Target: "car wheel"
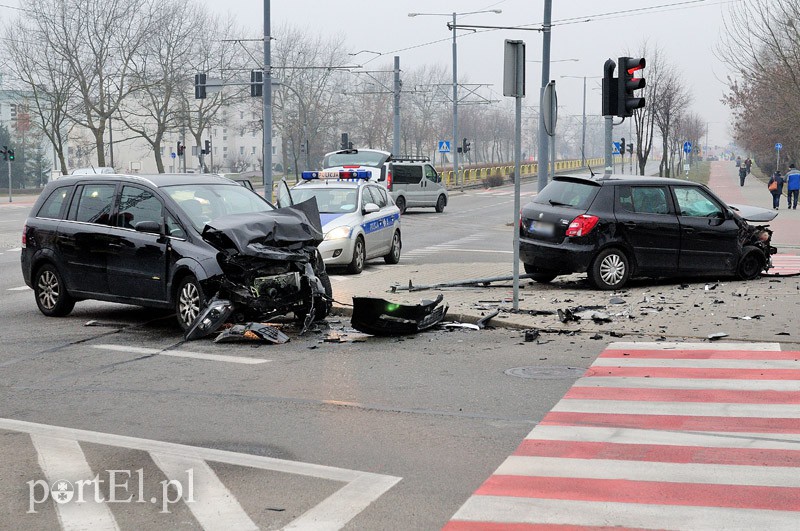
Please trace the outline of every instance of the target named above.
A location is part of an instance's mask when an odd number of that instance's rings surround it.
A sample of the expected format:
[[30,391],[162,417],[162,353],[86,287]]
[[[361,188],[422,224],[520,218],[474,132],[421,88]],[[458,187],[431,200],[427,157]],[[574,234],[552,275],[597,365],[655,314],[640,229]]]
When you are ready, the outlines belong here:
[[396,264],[399,262],[401,251],[402,246],[400,233],[399,231],[395,231],[393,236],[392,243],[390,250],[388,254],[384,256],[384,261],[388,264]]
[[752,248],[749,252],[747,250],[740,261],[737,270],[737,275],[739,279],[746,280],[751,280],[757,278],[764,268],[765,262],[760,255],[761,253],[758,249]]
[[[317,274],[317,278],[319,279],[323,286],[326,298],[318,297],[314,302],[315,320],[321,320],[328,316],[332,307],[332,285],[327,272],[324,271]],[[296,311],[296,317],[299,322],[303,322],[310,308],[306,307]]]
[[435,209],[437,213],[442,213],[444,210],[447,203],[446,198],[443,194],[439,196],[436,204]]
[[540,283],[548,283],[558,276],[558,274],[554,272],[546,270],[541,269],[536,267],[531,264],[524,264],[525,273],[530,275],[533,280]]
[[33,284],[35,297],[37,305],[41,312],[46,316],[59,317],[68,315],[74,307],[75,301],[69,294],[58,270],[51,264],[46,264],[39,268],[35,275]]
[[629,277],[630,271],[629,262],[624,252],[618,249],[610,248],[599,253],[593,262],[589,272],[589,278],[591,283],[598,288],[602,290],[611,290],[618,289],[625,285]]
[[353,274],[360,274],[363,270],[366,259],[366,253],[364,239],[360,236],[358,236],[355,243],[352,260],[347,267],[347,272]]
[[401,197],[398,197],[395,203],[401,214],[404,214],[406,211],[406,202],[404,197],[400,196]]
[[176,317],[179,325],[184,331],[188,329],[199,314],[205,304],[205,296],[201,287],[197,279],[194,275],[188,275],[180,281],[176,294],[175,307]]

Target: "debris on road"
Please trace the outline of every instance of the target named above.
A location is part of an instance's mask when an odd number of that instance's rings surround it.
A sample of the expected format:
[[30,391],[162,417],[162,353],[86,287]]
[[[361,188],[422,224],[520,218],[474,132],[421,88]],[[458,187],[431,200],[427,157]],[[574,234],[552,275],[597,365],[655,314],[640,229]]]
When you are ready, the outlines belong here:
[[469,323],[451,322],[446,323],[441,323],[440,326],[447,330],[463,329],[470,330],[474,330],[476,331],[482,329],[478,325]]
[[713,341],[718,340],[725,337],[728,337],[728,334],[723,332],[719,332],[717,333],[713,333],[708,335],[707,337],[708,339]]
[[479,329],[485,328],[490,320],[499,315],[500,311],[499,309],[489,314],[484,316],[475,323]]
[[764,315],[758,314],[757,315],[749,316],[731,316],[730,319],[747,320],[756,320],[760,319],[764,317]]
[[250,323],[244,324],[234,325],[220,333],[214,340],[214,343],[249,342],[252,341],[265,342],[273,344],[283,344],[291,340],[288,336],[276,327],[265,323]]
[[[407,287],[398,285],[394,285],[390,287],[392,293],[403,290],[414,291],[419,291],[446,288],[449,287],[488,287],[495,282],[504,282],[513,281],[514,276],[503,276],[499,277],[492,277],[476,279],[470,279],[438,283],[436,284],[415,286],[410,278]],[[522,279],[533,278],[531,274],[520,274],[518,278]]]
[[524,330],[524,341],[527,342],[532,342],[536,340],[540,335],[540,334],[539,330],[535,329]]
[[448,305],[443,302],[443,295],[439,294],[435,301],[425,300],[416,305],[397,304],[384,299],[369,297],[353,297],[353,308],[351,320],[351,324],[355,329],[368,334],[382,336],[393,336],[417,333],[431,328],[443,320],[448,310]]

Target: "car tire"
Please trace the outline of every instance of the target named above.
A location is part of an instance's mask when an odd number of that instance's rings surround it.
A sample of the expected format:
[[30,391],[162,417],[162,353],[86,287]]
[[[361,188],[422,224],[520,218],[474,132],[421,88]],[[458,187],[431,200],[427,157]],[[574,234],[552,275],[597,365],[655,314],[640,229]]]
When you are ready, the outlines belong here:
[[399,196],[395,202],[395,203],[401,214],[404,214],[406,211],[406,201],[404,197],[400,196],[400,198]]
[[737,277],[742,280],[751,280],[756,278],[760,275],[764,268],[765,264],[761,251],[753,247],[745,248],[745,251],[737,267]]
[[446,197],[442,193],[438,198],[435,207],[435,211],[438,213],[442,213],[444,210],[446,206],[447,202]]
[[525,273],[531,275],[531,279],[539,283],[549,283],[559,275],[554,272],[548,270],[544,270],[536,267],[531,264],[523,264]]
[[630,275],[630,266],[629,261],[626,255],[622,250],[615,248],[610,248],[602,251],[596,256],[589,270],[589,279],[592,285],[601,290],[612,290],[619,289],[625,285]]
[[176,291],[175,304],[175,310],[178,323],[182,330],[187,331],[205,305],[206,299],[205,295],[197,279],[194,275],[187,275],[181,279]]
[[366,259],[366,252],[364,240],[362,236],[358,236],[355,242],[352,260],[347,267],[347,272],[351,274],[360,274],[363,270]]
[[66,290],[66,286],[61,275],[58,270],[54,265],[48,263],[41,266],[37,271],[34,277],[33,286],[36,302],[39,309],[44,315],[52,317],[60,317],[68,315],[74,307],[75,301]]
[[400,232],[399,230],[394,232],[394,233],[390,250],[388,254],[384,256],[385,263],[390,264],[396,264],[399,262],[401,253],[402,245]]

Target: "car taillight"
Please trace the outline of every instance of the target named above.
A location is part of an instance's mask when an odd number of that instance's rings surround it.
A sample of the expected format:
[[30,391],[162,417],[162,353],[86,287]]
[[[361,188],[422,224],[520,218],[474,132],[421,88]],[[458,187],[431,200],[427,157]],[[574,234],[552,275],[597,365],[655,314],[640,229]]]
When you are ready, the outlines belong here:
[[392,174],[391,170],[388,170],[387,173],[386,183],[387,189],[388,191],[392,191]]
[[21,245],[22,248],[26,248],[27,240],[27,225],[24,225],[23,228],[22,236]]
[[566,232],[566,236],[570,237],[577,236],[584,236],[590,233],[597,224],[600,219],[596,216],[582,214],[571,221]]

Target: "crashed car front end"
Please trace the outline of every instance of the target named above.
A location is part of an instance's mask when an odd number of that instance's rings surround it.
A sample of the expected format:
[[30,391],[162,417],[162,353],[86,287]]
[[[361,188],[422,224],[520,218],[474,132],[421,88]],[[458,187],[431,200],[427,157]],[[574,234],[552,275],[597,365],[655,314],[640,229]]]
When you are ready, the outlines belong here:
[[[311,200],[297,205],[272,211],[230,215],[207,222],[202,233],[203,239],[218,250],[217,260],[221,273],[208,279],[204,286],[211,301],[228,300],[232,307],[225,317],[233,321],[260,320],[291,313],[300,318],[322,318],[331,308],[331,294],[324,263],[317,247],[323,237],[315,201]],[[196,323],[208,318],[207,312],[201,312]],[[214,331],[204,329],[205,335]]]
[[730,205],[734,212],[734,219],[739,228],[737,241],[740,252],[739,265],[737,269],[738,276],[743,279],[753,279],[763,272],[767,272],[772,266],[772,256],[779,250],[770,244],[773,232],[766,224],[752,225],[747,222],[760,223],[768,222],[775,218],[777,214],[770,210],[757,207]]

